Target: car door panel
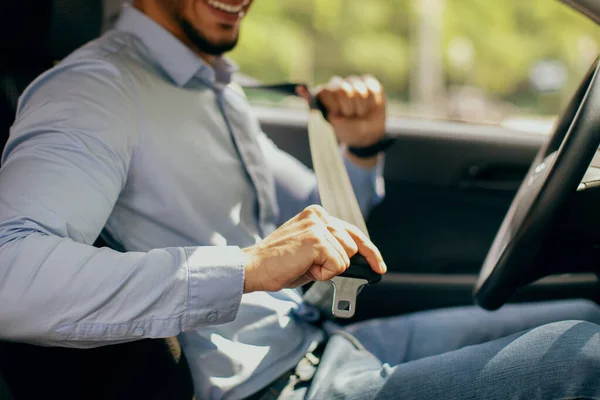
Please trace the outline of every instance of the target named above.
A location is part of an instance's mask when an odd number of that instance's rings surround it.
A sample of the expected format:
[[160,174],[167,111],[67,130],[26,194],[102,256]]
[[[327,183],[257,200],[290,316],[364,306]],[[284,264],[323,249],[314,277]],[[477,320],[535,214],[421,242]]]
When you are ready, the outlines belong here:
[[[387,273],[379,284],[366,287],[361,293],[357,305],[355,317],[350,321],[336,320],[341,324],[345,324],[377,317],[390,317],[414,312],[447,307],[473,305],[472,295],[477,276],[472,274],[456,274],[452,275],[442,274],[400,273]],[[573,274],[547,277],[519,290],[511,299],[510,303],[531,302],[564,299],[583,298],[598,301],[597,278],[595,274]]]
[[[366,288],[361,294],[355,319],[394,315],[433,308],[473,304],[472,293],[479,270],[514,196],[539,148],[546,140],[546,135],[518,132],[500,127],[440,121],[408,120],[391,120],[387,132],[398,140],[386,154],[384,175],[386,191],[385,200],[370,213],[367,223],[371,237],[381,250],[389,270],[381,283]],[[257,112],[264,130],[277,145],[310,167],[311,163],[306,127],[306,113],[301,111],[264,109],[258,108]],[[595,277],[586,275],[552,277],[521,290],[511,301],[515,302],[576,297],[594,298],[597,294]]]
[[[477,273],[514,195],[545,136],[520,133],[493,126],[479,126],[460,123],[411,120],[394,120],[388,125],[388,133],[398,139],[395,145],[386,153],[384,174],[386,190],[386,196],[383,202],[373,210],[368,221],[369,231],[374,241],[380,248],[391,271],[452,274]],[[269,114],[269,110],[261,110],[259,114],[265,131],[279,147],[295,156],[310,167],[310,153],[306,131],[306,118],[301,113],[283,110]]]

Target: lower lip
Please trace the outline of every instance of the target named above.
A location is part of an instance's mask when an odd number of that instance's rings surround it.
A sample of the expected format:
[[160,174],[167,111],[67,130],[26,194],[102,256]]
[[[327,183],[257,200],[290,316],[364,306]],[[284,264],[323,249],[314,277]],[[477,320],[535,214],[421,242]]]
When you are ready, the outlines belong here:
[[243,11],[239,13],[234,14],[223,11],[215,8],[205,2],[207,6],[211,11],[215,17],[216,17],[224,23],[233,24],[235,24],[241,19],[239,15],[243,13]]

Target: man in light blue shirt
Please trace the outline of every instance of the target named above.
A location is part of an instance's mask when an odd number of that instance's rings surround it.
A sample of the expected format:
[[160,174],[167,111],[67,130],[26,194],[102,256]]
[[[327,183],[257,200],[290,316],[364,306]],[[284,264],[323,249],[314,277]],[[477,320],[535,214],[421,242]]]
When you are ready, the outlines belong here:
[[[507,307],[494,315],[473,309],[459,309],[354,325],[330,338],[316,322],[319,311],[304,302],[295,287],[312,280],[327,280],[343,271],[356,251],[366,256],[374,270],[383,274],[386,268],[376,247],[354,227],[327,215],[318,204],[314,175],[293,158],[277,149],[262,132],[241,90],[230,82],[235,67],[221,55],[235,46],[241,22],[251,4],[251,0],[141,0],[124,9],[116,29],[79,50],[37,79],[22,95],[0,173],[0,337],[42,344],[85,348],[148,338],[178,336],[188,359],[198,399],[241,399],[262,391],[296,365],[315,343],[329,342],[310,388],[293,388],[292,396],[318,398],[475,398],[485,389],[486,398],[514,397],[526,393],[578,397],[598,395],[599,388],[587,378],[598,373],[600,346],[597,324],[569,321],[525,331],[545,323],[570,319],[600,322],[600,310],[588,302],[567,302],[541,306]],[[334,79],[319,95],[343,146],[369,146],[384,136],[385,95],[375,78]],[[343,150],[346,166],[364,215],[382,198],[380,158],[361,159]],[[548,352],[558,338],[569,338],[565,348],[574,354],[584,345],[595,356],[566,358],[562,353],[544,359],[543,368],[531,363]],[[100,233],[118,252],[91,246]],[[572,366],[563,370],[556,366],[563,362]]]

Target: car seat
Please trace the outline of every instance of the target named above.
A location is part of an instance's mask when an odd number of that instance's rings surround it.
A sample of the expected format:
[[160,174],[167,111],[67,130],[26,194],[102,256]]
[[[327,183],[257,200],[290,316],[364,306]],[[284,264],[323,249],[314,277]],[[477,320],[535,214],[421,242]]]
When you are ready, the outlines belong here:
[[[0,341],[0,375],[6,383],[15,400],[48,398],[69,399],[193,399],[193,388],[189,369],[176,339],[164,339],[140,341],[86,350],[66,348],[41,347],[28,344]],[[100,36],[102,27],[102,0],[3,0],[0,4],[0,110],[0,140],[3,148],[9,135],[9,128],[13,123],[18,97],[30,82],[52,65],[86,42]],[[100,247],[106,245],[100,238],[95,245]]]

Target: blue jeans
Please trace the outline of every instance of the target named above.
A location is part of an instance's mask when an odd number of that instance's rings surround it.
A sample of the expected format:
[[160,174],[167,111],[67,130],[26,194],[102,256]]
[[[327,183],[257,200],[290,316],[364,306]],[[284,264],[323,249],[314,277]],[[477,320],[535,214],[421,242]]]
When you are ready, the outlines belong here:
[[522,305],[508,305],[496,312],[487,312],[474,307],[467,307],[423,312],[394,318],[374,320],[352,325],[344,330],[359,340],[365,349],[358,349],[346,336],[334,335],[330,338],[311,386],[296,393],[304,398],[312,400],[357,399],[397,400],[414,399],[424,400],[433,399],[600,399],[600,325],[600,307],[590,302],[578,300]]

